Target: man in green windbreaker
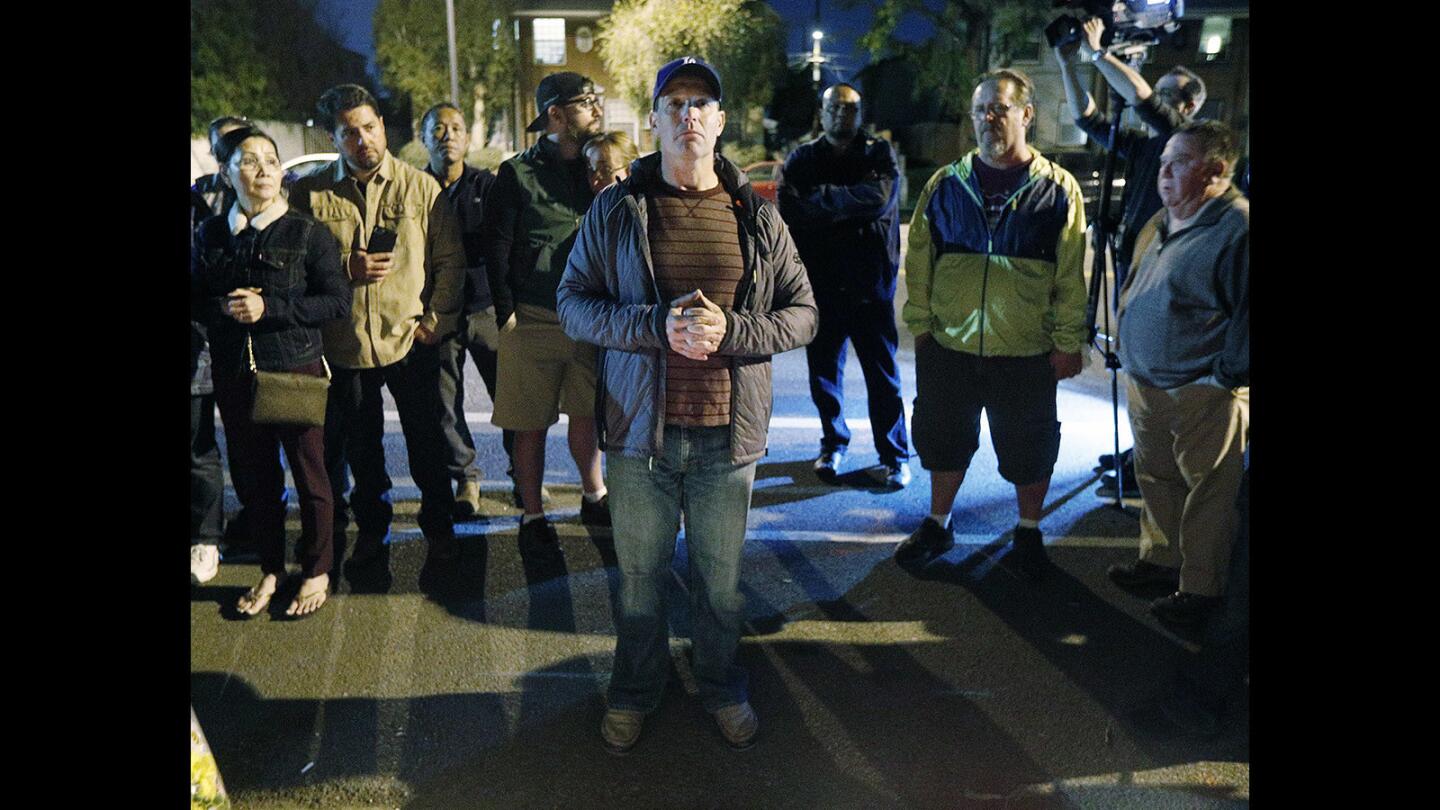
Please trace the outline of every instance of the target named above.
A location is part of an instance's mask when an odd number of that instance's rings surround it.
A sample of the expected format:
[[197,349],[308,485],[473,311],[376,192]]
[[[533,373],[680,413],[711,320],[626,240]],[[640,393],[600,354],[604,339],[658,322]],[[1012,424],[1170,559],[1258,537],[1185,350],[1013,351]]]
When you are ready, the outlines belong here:
[[1034,118],[1033,85],[1019,70],[999,69],[983,76],[972,93],[971,113],[978,148],[938,171],[923,188],[910,227],[906,271],[908,298],[901,315],[915,338],[917,392],[912,423],[915,448],[931,477],[931,513],[896,552],[896,562],[911,569],[931,563],[955,545],[950,511],[979,441],[981,412],[986,412],[1001,476],[1016,487],[1019,519],[1013,534],[1017,567],[1027,577],[1038,580],[1051,568],[1038,524],[1059,447],[1060,434],[1055,402],[1057,382],[1081,372],[1087,292],[1083,271],[1085,221],[1080,186],[1070,174],[1026,144],[1026,131]]

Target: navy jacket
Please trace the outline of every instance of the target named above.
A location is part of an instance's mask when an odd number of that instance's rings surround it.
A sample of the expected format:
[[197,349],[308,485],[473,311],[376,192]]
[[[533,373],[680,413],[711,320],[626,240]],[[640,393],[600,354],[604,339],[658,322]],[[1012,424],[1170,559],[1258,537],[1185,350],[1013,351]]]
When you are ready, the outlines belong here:
[[[465,254],[465,281],[460,314],[468,314],[481,311],[491,306],[493,301],[487,274],[482,227],[486,199],[496,176],[489,171],[465,165],[460,178],[450,186],[443,187],[442,194],[456,214]],[[427,166],[424,170],[439,181],[440,177]]]
[[780,181],[778,199],[780,212],[790,230],[808,272],[811,285],[818,297],[842,296],[873,300],[893,300],[899,262],[899,171],[889,142],[861,131],[845,152],[833,147],[823,136],[796,148],[786,160]]

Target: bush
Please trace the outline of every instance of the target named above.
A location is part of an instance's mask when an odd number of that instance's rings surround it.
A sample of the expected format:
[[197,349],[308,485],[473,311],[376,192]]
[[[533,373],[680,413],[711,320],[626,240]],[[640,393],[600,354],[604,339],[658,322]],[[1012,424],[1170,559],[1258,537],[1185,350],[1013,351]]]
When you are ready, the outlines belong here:
[[763,144],[755,143],[734,142],[723,144],[723,154],[742,168],[761,161],[769,160],[770,156]]
[[429,155],[422,141],[417,138],[405,144],[395,155],[400,160],[418,169],[423,169],[429,164]]

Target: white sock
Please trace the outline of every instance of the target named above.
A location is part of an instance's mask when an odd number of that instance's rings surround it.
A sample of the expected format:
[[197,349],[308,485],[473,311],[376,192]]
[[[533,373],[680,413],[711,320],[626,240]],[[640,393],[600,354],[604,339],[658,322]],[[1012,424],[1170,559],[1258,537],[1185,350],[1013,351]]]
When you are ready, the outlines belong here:
[[945,513],[941,514],[931,514],[929,517],[943,528],[947,528],[949,526],[951,517],[949,513]]
[[602,486],[598,491],[592,492],[584,492],[582,496],[585,502],[594,504],[599,501],[608,493],[608,489],[602,485]]
[[1039,521],[1020,518],[1017,522],[1017,528],[1038,528]]
[[544,513],[538,513],[536,514],[525,514],[522,518],[522,526],[536,520],[542,519],[545,517]]

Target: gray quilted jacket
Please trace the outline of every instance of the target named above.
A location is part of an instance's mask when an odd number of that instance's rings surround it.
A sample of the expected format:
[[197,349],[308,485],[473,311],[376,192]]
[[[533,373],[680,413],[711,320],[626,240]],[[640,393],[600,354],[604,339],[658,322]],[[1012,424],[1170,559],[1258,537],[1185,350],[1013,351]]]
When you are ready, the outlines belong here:
[[[557,292],[557,309],[563,329],[571,338],[601,347],[597,381],[596,418],[602,449],[627,456],[652,457],[659,454],[663,443],[667,342],[664,332],[668,301],[661,300],[648,249],[646,188],[660,181],[658,152],[633,162],[629,178],[601,192],[584,218]],[[739,222],[744,266],[734,310],[726,310],[727,329],[717,353],[732,359],[731,462],[739,466],[765,455],[772,404],[770,356],[808,344],[817,332],[818,316],[807,274],[784,223],[774,206],[754,193],[745,174],[732,162],[717,154],[715,166]]]

